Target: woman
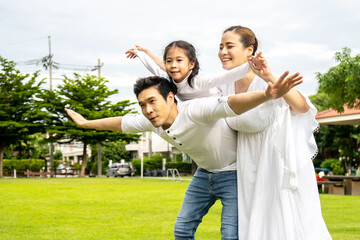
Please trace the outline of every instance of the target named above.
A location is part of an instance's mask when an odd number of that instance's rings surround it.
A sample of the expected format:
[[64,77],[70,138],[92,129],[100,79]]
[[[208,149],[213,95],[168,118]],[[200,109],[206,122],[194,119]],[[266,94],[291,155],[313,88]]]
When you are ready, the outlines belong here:
[[[309,100],[296,90],[293,89],[281,99],[272,101],[259,106],[239,116],[227,119],[229,126],[238,132],[237,168],[238,178],[239,240],[254,240],[290,240],[331,239],[321,214],[321,209],[314,169],[312,161],[317,152],[316,143],[312,133],[319,126],[315,119],[316,110]],[[229,70],[244,63],[256,52],[258,43],[256,37],[250,29],[240,26],[234,26],[224,30],[219,51],[219,57],[225,70]],[[260,71],[253,69],[262,79],[251,72],[245,78],[241,79],[234,84],[228,84],[220,87],[224,95],[243,92],[256,91],[266,88],[267,82],[273,81],[274,77],[267,68]]]

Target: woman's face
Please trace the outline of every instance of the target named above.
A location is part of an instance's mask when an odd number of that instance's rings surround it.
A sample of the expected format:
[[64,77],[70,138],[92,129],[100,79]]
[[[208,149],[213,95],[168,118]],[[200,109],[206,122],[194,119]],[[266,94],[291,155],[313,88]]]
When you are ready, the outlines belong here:
[[224,33],[221,40],[218,56],[222,64],[223,69],[228,70],[241,65],[242,64],[247,62],[248,58],[252,56],[253,46],[247,47],[249,48],[244,48],[243,44],[240,41],[240,37],[237,33],[229,31],[225,33]]

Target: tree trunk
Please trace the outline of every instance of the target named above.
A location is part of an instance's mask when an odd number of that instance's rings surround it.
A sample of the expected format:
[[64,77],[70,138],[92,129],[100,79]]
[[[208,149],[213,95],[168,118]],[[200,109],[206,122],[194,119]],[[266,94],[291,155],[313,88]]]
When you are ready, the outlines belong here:
[[102,161],[101,157],[102,159],[101,155],[102,157],[101,152],[101,144],[98,143],[97,146],[97,153],[98,151],[97,158],[97,173],[98,177],[101,177],[102,171],[102,162],[101,159]]
[[193,176],[194,175],[196,171],[198,166],[197,165],[192,159],[192,168],[191,175]]
[[5,147],[5,144],[0,144],[0,178],[3,178],[3,159]]
[[81,166],[80,177],[85,177],[85,172],[86,164],[87,158],[86,160],[87,152],[86,154],[87,146],[86,142],[83,142],[83,153],[82,162]]

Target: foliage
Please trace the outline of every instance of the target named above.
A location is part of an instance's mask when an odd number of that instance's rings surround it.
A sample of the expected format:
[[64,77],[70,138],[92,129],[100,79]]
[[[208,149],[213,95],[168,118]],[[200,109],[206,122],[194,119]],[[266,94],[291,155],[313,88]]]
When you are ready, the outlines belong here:
[[11,175],[13,174],[13,170],[16,169],[17,173],[17,175],[22,175],[28,170],[36,172],[39,172],[42,167],[45,167],[45,160],[41,159],[33,159],[30,164],[29,159],[12,159],[10,160],[4,159],[4,164],[3,168],[5,176],[6,175]]
[[[125,145],[128,144],[124,141],[119,141],[111,142],[107,141],[102,143],[101,151],[102,165],[106,167],[109,165],[109,160],[111,160],[114,162],[120,162],[123,158],[128,163],[131,159],[131,153],[127,151],[126,150]],[[91,162],[97,162],[97,160],[98,150],[96,145],[92,145],[91,147],[91,151],[92,155],[91,158]]]
[[6,151],[4,153],[4,158],[11,159],[9,158],[16,159],[26,159],[24,158],[33,159],[31,158],[38,159],[44,159],[48,156],[49,152],[49,147],[45,139],[45,135],[42,133],[37,133],[32,135],[31,135],[25,140],[21,140],[7,147]]
[[[86,156],[86,145],[101,143],[105,141],[110,141],[121,140],[127,142],[137,140],[138,137],[135,135],[112,131],[104,131],[80,128],[68,117],[64,109],[65,108],[71,109],[79,113],[89,120],[118,116],[122,116],[133,111],[128,107],[132,104],[127,100],[113,104],[108,100],[112,95],[117,93],[117,90],[110,91],[106,85],[108,81],[103,78],[88,75],[82,76],[78,74],[74,73],[74,78],[72,79],[65,76],[62,84],[58,86],[58,90],[52,91],[43,90],[43,96],[44,102],[43,107],[52,115],[47,120],[51,138],[67,138],[68,142],[75,141],[81,141],[85,145],[83,156]],[[83,161],[81,168],[81,177],[85,174],[86,161]]]
[[325,168],[330,168],[334,175],[343,175],[344,173],[344,169],[341,164],[341,161],[339,159],[329,158],[330,159],[326,159],[321,163],[320,167]]
[[[357,125],[327,125],[321,124],[319,131],[315,132],[315,136],[319,150],[319,153],[314,160],[314,165],[317,167],[323,161],[327,158],[336,158],[341,159],[341,167],[345,169],[348,173],[350,168],[357,168],[360,162],[359,159],[359,154],[358,150],[360,141],[360,127]],[[326,104],[327,105],[328,98],[326,94],[322,93],[318,93],[310,97],[310,98],[319,111],[327,110]]]
[[360,108],[360,103],[358,100],[360,97],[360,54],[359,54],[351,58],[351,49],[345,47],[342,52],[336,52],[334,59],[339,63],[337,66],[330,68],[327,73],[322,74],[318,72],[316,76],[318,80],[319,86],[319,92],[324,93],[328,95],[328,100],[326,104],[328,108],[334,108],[340,112],[344,111],[343,105],[346,104],[351,108]]
[[168,169],[170,168],[174,168],[178,169],[178,171],[182,173],[186,173],[190,174],[192,169],[192,163],[190,162],[169,162],[166,164],[166,168]]
[[20,141],[28,141],[30,135],[39,132],[44,132],[44,126],[41,122],[46,115],[41,109],[38,97],[40,92],[40,87],[43,81],[35,82],[39,74],[40,73],[36,72],[30,76],[30,74],[21,74],[19,70],[15,69],[16,64],[12,61],[5,59],[0,56],[0,63],[1,67],[0,78],[0,179],[2,176],[2,169],[3,155],[6,147],[10,146],[10,144],[16,144]]
[[42,169],[42,165],[41,163],[37,161],[33,161],[30,165],[30,171],[33,172],[40,172],[41,167]]
[[62,154],[61,150],[56,150],[54,154],[54,160],[62,160]]
[[[160,169],[162,169],[162,163],[164,156],[163,156],[160,154],[156,154],[149,158],[148,157],[144,157],[143,162],[143,167],[144,171],[150,171]],[[139,159],[133,159],[131,162],[135,170],[135,173],[139,175],[140,175],[141,171],[141,160]]]

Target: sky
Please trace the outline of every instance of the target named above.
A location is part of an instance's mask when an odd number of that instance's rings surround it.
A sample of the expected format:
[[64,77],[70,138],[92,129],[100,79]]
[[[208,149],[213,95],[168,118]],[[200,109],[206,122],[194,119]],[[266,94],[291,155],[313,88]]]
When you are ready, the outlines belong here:
[[[117,101],[128,99],[137,101],[132,92],[132,86],[136,79],[151,75],[138,59],[127,59],[124,52],[136,44],[149,49],[161,56],[166,45],[175,40],[185,40],[193,44],[197,50],[201,71],[210,74],[215,74],[224,71],[217,56],[222,33],[227,27],[234,25],[246,26],[253,30],[260,42],[259,49],[267,59],[273,72],[279,75],[285,71],[300,72],[305,82],[296,88],[308,95],[316,94],[317,90],[316,73],[324,73],[331,67],[337,64],[333,57],[335,53],[341,51],[345,47],[349,47],[353,54],[360,54],[360,0],[260,0],[256,1],[210,0],[188,0],[176,1],[154,0],[64,0],[60,1],[46,0],[20,0],[12,1],[0,0],[0,56],[18,63],[17,67],[21,72],[31,73],[41,69],[41,78],[48,78],[49,73],[38,64],[26,65],[30,60],[39,59],[49,54],[49,35],[53,61],[59,63],[62,68],[53,70],[53,87],[61,83],[62,74],[71,77],[74,71],[66,68],[77,68],[76,73],[98,75],[97,71],[83,70],[88,67],[97,65],[100,58],[102,65],[100,75],[109,81],[108,85],[109,89],[118,89],[119,93],[111,99]],[[47,81],[44,87],[49,87]]]

